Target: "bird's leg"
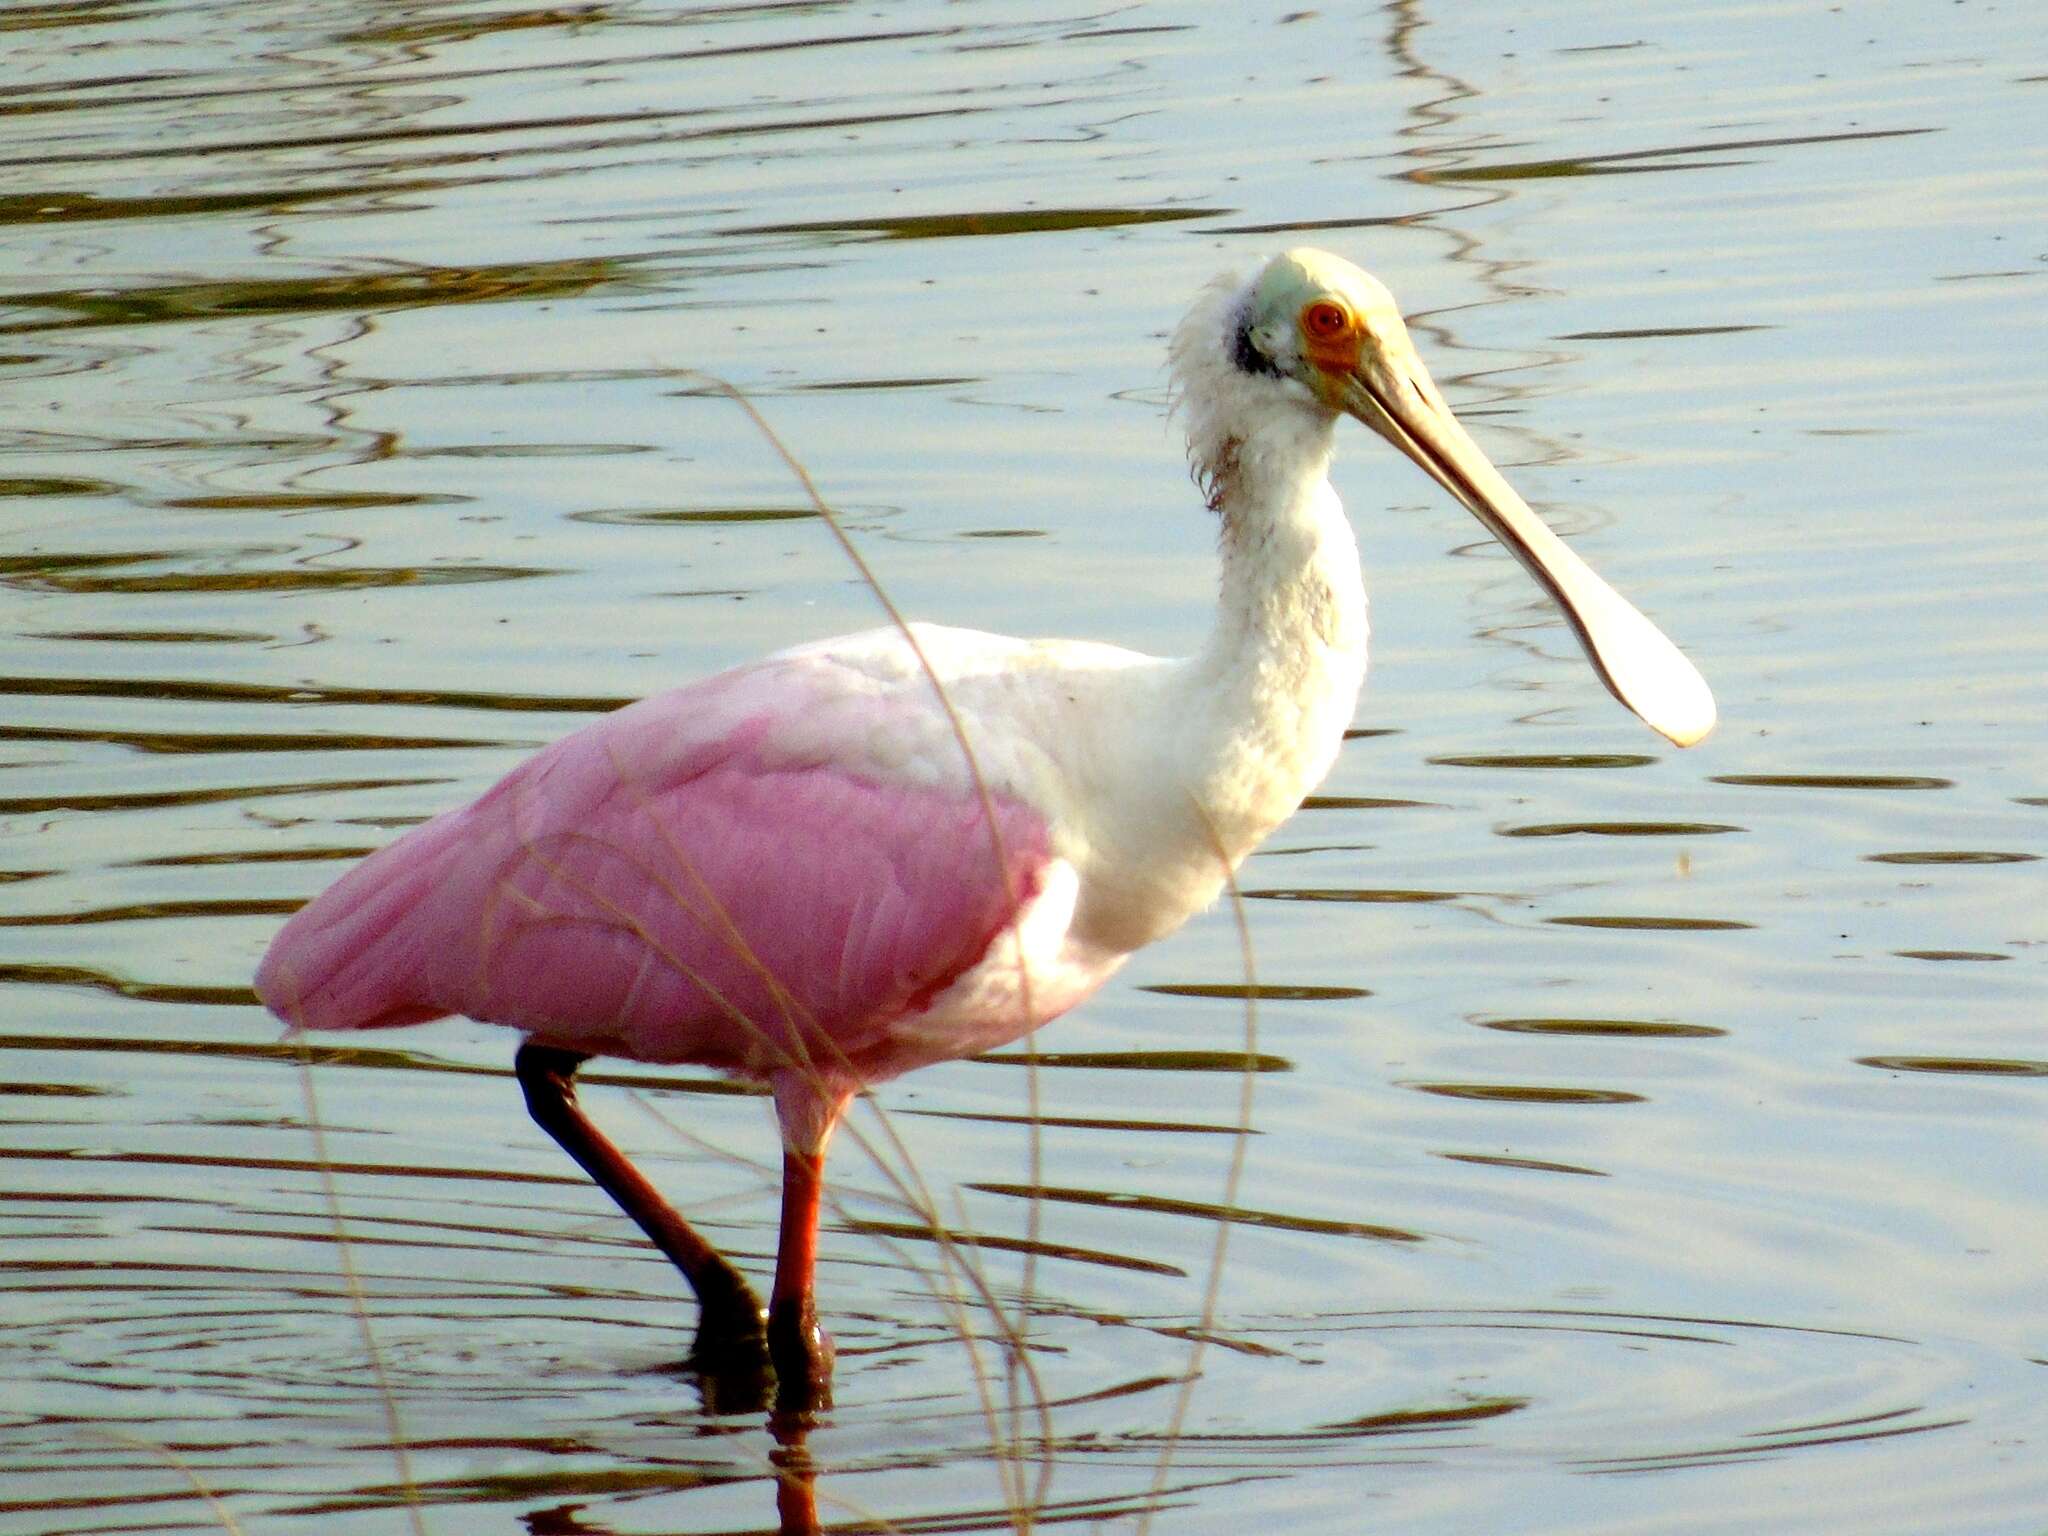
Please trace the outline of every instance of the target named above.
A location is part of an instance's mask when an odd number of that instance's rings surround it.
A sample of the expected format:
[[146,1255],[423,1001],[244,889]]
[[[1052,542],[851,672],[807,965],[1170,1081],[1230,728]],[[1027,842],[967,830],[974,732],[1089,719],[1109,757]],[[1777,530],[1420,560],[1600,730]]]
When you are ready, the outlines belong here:
[[764,1343],[762,1306],[745,1277],[694,1230],[579,1108],[573,1078],[586,1055],[527,1041],[517,1052],[514,1066],[532,1116],[648,1236],[682,1273],[700,1302],[700,1321],[691,1360],[716,1375],[736,1368],[759,1367]]
[[776,1272],[768,1317],[767,1344],[777,1377],[777,1409],[785,1413],[801,1413],[831,1407],[831,1378],[835,1350],[830,1336],[819,1323],[813,1294],[823,1182],[823,1147],[811,1153],[793,1147],[785,1148],[782,1210]]

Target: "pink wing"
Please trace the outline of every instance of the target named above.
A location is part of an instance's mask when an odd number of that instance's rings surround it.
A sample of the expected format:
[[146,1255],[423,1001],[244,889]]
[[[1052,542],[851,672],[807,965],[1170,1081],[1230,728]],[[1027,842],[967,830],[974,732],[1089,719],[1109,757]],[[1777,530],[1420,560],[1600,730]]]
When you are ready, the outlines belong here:
[[316,1029],[378,1028],[455,1014],[516,1027],[555,1046],[644,1060],[701,1063],[761,1079],[795,1061],[830,1058],[883,1068],[887,1026],[918,1011],[975,964],[1039,888],[1049,854],[1044,820],[1016,799],[997,800],[1000,863],[979,798],[956,768],[919,785],[873,766],[874,733],[908,710],[930,719],[926,684],[855,698],[815,661],[782,660],[728,673],[624,709],[538,753],[473,804],[427,823],[367,860],[293,917],[274,941],[256,977],[260,998],[292,1026]]

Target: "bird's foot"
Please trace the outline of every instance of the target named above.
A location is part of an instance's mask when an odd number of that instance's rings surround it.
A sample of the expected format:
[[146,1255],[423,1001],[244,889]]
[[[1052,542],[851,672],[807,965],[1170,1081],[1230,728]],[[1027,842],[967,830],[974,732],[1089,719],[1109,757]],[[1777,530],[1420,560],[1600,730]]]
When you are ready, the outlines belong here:
[[774,1372],[768,1348],[765,1312],[742,1279],[730,1294],[700,1294],[701,1308],[699,1326],[686,1368],[697,1379],[706,1409],[714,1413],[758,1413],[768,1406]]
[[775,1408],[778,1414],[810,1414],[832,1407],[831,1381],[836,1350],[831,1338],[818,1321],[814,1300],[808,1295],[777,1299],[770,1310],[767,1327],[767,1347],[776,1378]]

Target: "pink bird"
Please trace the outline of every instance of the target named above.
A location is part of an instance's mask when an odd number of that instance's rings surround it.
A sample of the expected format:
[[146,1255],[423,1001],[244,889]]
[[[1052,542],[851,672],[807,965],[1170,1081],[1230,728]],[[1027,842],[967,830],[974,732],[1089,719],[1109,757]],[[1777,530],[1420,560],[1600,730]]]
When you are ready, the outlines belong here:
[[[1246,284],[1223,277],[1202,294],[1171,343],[1174,380],[1197,478],[1221,524],[1221,599],[1212,635],[1193,658],[1167,661],[1088,641],[1022,640],[918,624],[801,646],[634,704],[544,749],[473,803],[428,822],[363,862],[291,919],[270,947],[255,983],[263,1002],[295,1029],[375,1029],[458,1014],[523,1032],[515,1064],[532,1115],[679,1267],[701,1302],[695,1359],[707,1374],[772,1367],[782,1409],[828,1404],[832,1354],[813,1292],[825,1148],[851,1096],[907,1071],[1013,1042],[1092,994],[1134,950],[1171,932],[1215,898],[1230,874],[1332,766],[1366,671],[1367,610],[1354,541],[1327,477],[1336,420],[1348,413],[1390,441],[1482,520],[1560,602],[1601,677],[1616,696],[1674,742],[1689,746],[1713,726],[1713,700],[1692,664],[1536,519],[1456,422],[1420,362],[1389,293],[1342,259],[1303,248],[1273,258]],[[781,1232],[769,1308],[584,1115],[573,1073],[594,1054],[713,1068],[772,1089],[785,1153]]]

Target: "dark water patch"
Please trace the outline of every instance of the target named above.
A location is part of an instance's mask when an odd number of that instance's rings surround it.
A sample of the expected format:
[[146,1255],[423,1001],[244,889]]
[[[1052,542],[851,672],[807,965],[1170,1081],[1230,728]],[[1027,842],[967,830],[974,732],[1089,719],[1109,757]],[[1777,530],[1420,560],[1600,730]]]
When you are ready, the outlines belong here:
[[987,1053],[970,1058],[977,1063],[1055,1069],[1123,1070],[1157,1072],[1289,1072],[1295,1069],[1291,1060],[1267,1054],[1217,1051],[1133,1051],[1129,1052]]
[[1266,889],[1248,889],[1241,892],[1244,898],[1302,902],[1382,904],[1424,904],[1454,901],[1468,894],[1460,891],[1437,891],[1393,888],[1385,889],[1357,888],[1270,888]]
[[1047,530],[1017,527],[1013,528],[963,529],[955,536],[964,539],[977,539],[981,540],[1042,538],[1048,536]]
[[102,496],[122,494],[125,488],[110,482],[73,476],[69,477],[0,477],[0,498],[30,498],[50,496]]
[[1546,1172],[1581,1176],[1610,1177],[1604,1170],[1551,1161],[1494,1154],[1439,1152],[1434,1154],[1442,1159],[1464,1163],[1515,1170]]
[[1892,951],[1896,957],[1935,962],[1997,962],[2010,960],[2012,956],[2002,952],[1938,949],[1912,949]]
[[1907,1055],[1878,1055],[1856,1058],[1857,1064],[1888,1071],[2008,1077],[2048,1077],[2048,1061],[2022,1058],[1977,1058]]
[[1710,776],[1709,782],[1742,787],[1803,788],[1865,790],[1929,790],[1953,787],[1953,781],[1946,778],[1912,775],[1838,774],[1732,774]]
[[1163,995],[1206,999],[1308,1001],[1348,1000],[1371,996],[1370,990],[1348,986],[1299,984],[1184,983],[1144,985],[1137,990]]
[[[107,196],[84,190],[56,189],[0,196],[0,226],[26,226],[131,220],[159,220],[251,212],[281,211],[324,202],[361,202],[367,195],[441,190],[450,182],[416,179],[408,181],[384,181],[372,186],[341,184],[317,187],[274,187],[215,193],[162,193],[131,197]],[[44,103],[39,110],[59,110],[70,103]]]
[[1643,931],[1725,931],[1754,929],[1755,924],[1737,920],[1667,916],[1629,915],[1580,915],[1549,917],[1541,920],[1553,925],[1600,929]]
[[1437,756],[1426,759],[1431,765],[1491,769],[1616,769],[1646,766],[1659,761],[1653,755],[1633,753],[1579,754],[1564,753],[1560,754],[1494,754]]
[[[1060,33],[1063,41],[1076,41],[1197,32],[1198,28],[1192,24],[1161,24],[1113,26],[1088,25]],[[1288,13],[1278,18],[1278,24],[1285,25],[1310,19],[1318,15],[1316,11],[1302,10]]]
[[1234,1446],[1279,1448],[1306,1442],[1336,1441],[1379,1436],[1422,1437],[1466,1429],[1473,1425],[1498,1419],[1528,1407],[1532,1400],[1520,1398],[1498,1398],[1415,1408],[1391,1410],[1352,1419],[1314,1425],[1305,1429],[1189,1437],[1203,1444],[1227,1443]]
[[2038,279],[2044,274],[2038,269],[1995,269],[1991,270],[1933,274],[1931,280],[1935,282],[1972,282],[2020,279]]
[[1496,828],[1497,835],[1513,838],[1531,838],[1577,836],[1628,837],[1703,836],[1743,832],[1749,829],[1731,824],[1700,822],[1653,822],[1585,821],[1533,824]]
[[[133,1000],[160,1003],[207,1006],[244,1004],[254,1006],[257,1000],[251,986],[211,986],[144,982],[85,967],[40,963],[0,964],[0,985],[13,984],[91,988]],[[68,1049],[63,1037],[51,1037],[60,1043],[46,1048]],[[0,1043],[26,1037],[0,1037]]]
[[[650,24],[648,16],[595,2],[568,6],[488,11],[473,17],[409,20],[377,24],[354,32],[337,34],[337,40],[377,44],[470,41],[496,32],[525,30],[533,26],[580,28],[607,24],[629,26]],[[794,38],[758,39],[724,45],[637,56],[637,61],[668,63],[831,49],[886,43],[911,44],[958,35],[958,26],[827,33]],[[736,22],[755,16],[774,18],[778,13],[810,11],[807,3],[788,4],[785,0],[741,0],[676,13],[677,17]],[[559,70],[558,64],[501,66],[493,73],[514,74]],[[400,76],[390,83],[411,83],[411,77]]]
[[1468,1084],[1434,1082],[1403,1084],[1412,1090],[1442,1097],[1489,1102],[1543,1105],[1615,1105],[1647,1102],[1645,1096],[1627,1091],[1568,1087],[1512,1084]]
[[410,308],[568,298],[624,283],[637,274],[643,261],[633,257],[593,257],[469,267],[435,266],[302,277],[164,283],[120,289],[99,287],[0,294],[0,308],[53,311],[61,318],[0,323],[0,335],[189,322],[238,317],[339,313],[357,315]]
[[1509,1033],[1575,1037],[1639,1039],[1675,1038],[1721,1038],[1728,1032],[1717,1027],[1661,1021],[1564,1017],[1513,1017],[1475,1020],[1483,1027]]
[[[226,432],[217,435],[103,436],[77,429],[61,436],[41,433],[32,439],[25,433],[10,434],[0,428],[0,445],[18,450],[24,442],[33,441],[39,445],[79,455],[133,453],[150,457],[191,453],[213,458],[236,453],[257,457],[275,457],[301,460],[327,453],[359,451],[361,444],[337,434]],[[86,365],[76,371],[89,372],[94,365]]]
[[212,630],[75,630],[25,632],[25,638],[95,643],[136,644],[153,646],[195,644],[268,644],[278,639],[275,635],[258,631]]
[[1319,1426],[1320,1432],[1371,1435],[1439,1432],[1500,1418],[1527,1408],[1531,1400],[1523,1398],[1497,1398],[1457,1405],[1385,1412]]
[[448,444],[420,447],[402,447],[395,450],[392,457],[412,459],[500,460],[507,459],[572,459],[582,457],[611,457],[657,452],[654,445],[641,443],[572,441],[568,442],[517,442]]
[[271,785],[237,786],[169,791],[90,794],[78,793],[0,799],[0,814],[37,814],[54,810],[96,812],[199,805],[312,793],[347,793],[366,790],[444,784],[454,781],[440,778],[395,778],[368,780],[323,780]]
[[165,499],[157,504],[167,508],[187,510],[255,511],[355,510],[372,508],[467,504],[475,498],[449,493],[369,492],[324,491],[320,492],[295,492],[220,494]]
[[576,29],[621,20],[610,6],[596,4],[492,10],[473,16],[431,16],[378,24],[336,33],[335,44],[396,44],[410,46],[439,43],[468,42],[500,34],[538,29]]
[[1007,1183],[973,1183],[962,1186],[976,1192],[1049,1202],[1192,1218],[1287,1231],[1405,1243],[1423,1242],[1422,1234],[1380,1225],[1333,1220],[1134,1193]]
[[16,869],[14,870],[0,870],[0,886],[34,880],[48,877],[57,872],[50,870]]
[[1740,151],[1895,138],[1937,132],[1936,128],[1904,128],[1776,137],[1707,141],[1690,145],[1597,154],[1546,160],[1414,169],[1403,173],[1406,179],[1423,184],[1544,179],[1651,171],[1716,168],[1744,163],[1736,161],[1696,158]]
[[94,25],[105,26],[138,20],[148,14],[148,8],[140,4],[123,4],[110,0],[50,0],[50,3],[25,3],[0,9],[0,32],[36,30],[48,28]]
[[1551,339],[1560,341],[1634,340],[1734,334],[1746,332],[1776,330],[1778,326],[1762,324],[1725,324],[1694,326],[1642,328],[1568,333]]
[[88,552],[35,551],[29,553],[0,555],[0,580],[12,581],[16,577],[34,577],[78,570],[89,570],[161,560],[195,557],[195,552],[175,550],[136,550]]
[[[1840,1422],[1844,1426],[1860,1426],[1842,1433],[1816,1434],[1806,1430],[1757,1430],[1730,1444],[1636,1456],[1581,1460],[1574,1464],[1576,1469],[1593,1475],[1617,1475],[1736,1464],[1774,1458],[1789,1450],[1893,1439],[1900,1436],[1956,1428],[1972,1422],[1963,1417],[1899,1425],[1887,1422],[1924,1411],[1916,1406]],[[1882,1423],[1882,1428],[1862,1427]]]
[[114,1096],[117,1090],[72,1083],[49,1083],[0,1081],[0,1097],[59,1098],[78,1098]]
[[[817,519],[819,513],[808,504],[781,506],[728,506],[659,510],[643,509],[617,510],[601,509],[567,513],[568,520],[588,524],[619,526],[656,526],[678,524],[745,524],[791,522]],[[840,515],[853,515],[851,509],[839,508]]]
[[1408,178],[1422,184],[1517,181],[1737,168],[1754,162],[1730,158],[1695,158],[1629,162],[1622,155],[1521,162],[1509,162],[1491,166],[1460,167],[1449,170],[1425,169],[1406,173]]
[[1005,1114],[997,1112],[899,1108],[892,1111],[894,1117],[910,1116],[935,1119],[1053,1129],[1097,1130],[1124,1133],[1213,1134],[1237,1136],[1259,1136],[1266,1133],[1254,1127],[1192,1122],[1050,1115]]
[[330,686],[309,687],[210,680],[0,676],[0,695],[129,698],[165,702],[234,702],[304,704],[381,705],[454,708],[516,712],[608,713],[635,701],[631,697],[494,693],[449,689],[401,689]]
[[1373,810],[1427,808],[1443,808],[1440,804],[1409,799],[1344,795],[1309,795],[1302,802],[1302,808],[1314,810]]
[[1995,865],[2037,861],[2040,856],[2026,853],[1993,851],[1919,851],[1872,854],[1864,856],[1867,862],[1898,865]]
[[127,861],[126,867],[205,867],[354,860],[366,857],[377,849],[371,846],[245,850],[168,855]]
[[287,916],[303,904],[295,899],[190,899],[122,905],[62,913],[24,913],[0,914],[0,928],[65,927],[164,919],[263,916]]
[[535,744],[449,738],[320,733],[152,732],[130,730],[15,726],[0,724],[0,741],[56,741],[101,743],[155,755],[194,755],[234,753],[362,751],[409,751],[526,746]]
[[295,565],[287,568],[250,571],[181,571],[119,576],[61,573],[0,577],[0,583],[37,592],[107,595],[330,591],[459,585],[516,580],[559,574],[549,569],[488,565],[342,568]]
[[1350,854],[1370,851],[1376,845],[1367,843],[1339,842],[1335,843],[1307,843],[1278,846],[1269,845],[1254,850],[1252,857],[1264,859],[1313,857],[1325,854]]
[[940,214],[781,223],[737,227],[722,232],[730,236],[797,235],[855,235],[897,241],[1099,230],[1146,224],[1190,221],[1223,216],[1235,210],[1217,207],[1146,208],[1093,207],[1089,208],[1006,209]]
[[921,389],[983,384],[987,382],[984,376],[929,375],[916,377],[892,378],[865,378],[804,383],[789,387],[787,393],[828,392],[853,392],[858,393]]
[[1179,1266],[1129,1255],[1050,1242],[951,1229],[943,1231],[921,1224],[851,1218],[842,1223],[847,1231],[899,1240],[921,1241],[950,1246],[957,1245],[966,1251],[989,1250],[1028,1254],[1039,1257],[1068,1260],[1107,1268],[1184,1279],[1187,1272]]
[[1057,1409],[1103,1403],[1145,1396],[1175,1387],[1181,1378],[1172,1376],[1158,1375],[1122,1381],[1106,1387],[1047,1400],[1046,1406],[1051,1409]]

